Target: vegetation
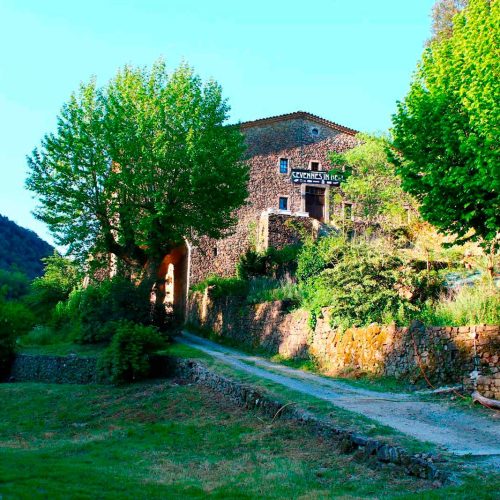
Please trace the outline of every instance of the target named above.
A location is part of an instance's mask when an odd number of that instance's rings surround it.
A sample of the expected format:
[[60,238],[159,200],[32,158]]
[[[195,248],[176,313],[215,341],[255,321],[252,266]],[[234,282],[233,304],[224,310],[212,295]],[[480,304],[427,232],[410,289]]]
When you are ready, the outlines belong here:
[[28,277],[22,272],[13,270],[9,271],[8,270],[0,269],[0,296],[8,300],[19,299],[27,295],[30,284]]
[[468,5],[468,0],[437,0],[432,10],[432,36],[429,43],[452,37],[453,32],[453,18]]
[[[329,237],[316,244],[311,243],[305,246],[299,257],[298,274],[304,297],[303,306],[311,311],[314,317],[322,307],[331,306],[335,312],[332,316],[332,326],[344,328],[352,326],[365,326],[371,323],[406,323],[416,314],[427,300],[436,298],[441,288],[441,284],[437,275],[424,272],[417,273],[409,263],[390,253],[385,253],[364,243],[350,242],[338,237]],[[314,272],[309,271],[310,267],[314,267]]]
[[82,279],[82,276],[76,263],[67,258],[62,257],[55,251],[53,255],[42,259],[45,266],[44,275],[35,279],[32,281],[29,295],[26,300],[30,307],[34,312],[40,322],[46,322],[51,316],[58,303],[67,300],[71,292],[79,287]]
[[18,225],[4,216],[0,215],[0,240],[2,243],[0,246],[0,270],[15,271],[25,274],[29,280],[41,275],[43,271],[43,266],[42,259],[50,255],[53,252],[54,248],[43,240],[35,233]]
[[[163,62],[159,61],[150,69],[125,67],[103,88],[98,88],[95,81],[84,84],[62,108],[56,133],[45,136],[39,149],[35,149],[28,161],[29,171],[27,187],[36,194],[39,201],[36,216],[48,225],[60,245],[68,245],[69,253],[83,261],[91,254],[114,254],[122,264],[139,271],[138,278],[154,282],[161,259],[173,249],[183,243],[186,236],[194,243],[202,236],[219,237],[235,222],[235,211],[247,197],[248,166],[240,160],[244,150],[243,137],[238,128],[224,125],[230,108],[222,95],[221,87],[214,81],[202,82],[187,65],[182,65],[169,76]],[[164,296],[158,286],[157,311],[161,321]]]
[[498,84],[500,61],[498,57],[500,29],[500,3],[487,0],[470,0],[465,8],[452,18],[452,27],[445,36],[437,36],[425,50],[407,96],[399,105],[393,120],[393,150],[391,158],[402,178],[402,187],[418,200],[422,217],[441,230],[463,240],[472,239],[488,243],[493,254],[500,224],[500,178],[498,166],[498,117],[500,113],[500,88]]
[[[182,386],[165,383],[136,384],[125,387],[48,385],[19,383],[1,385],[2,412],[0,418],[0,494],[6,498],[61,497],[138,498],[179,498],[212,496],[222,498],[273,498],[351,496],[364,497],[376,495],[391,498],[405,492],[405,498],[456,496],[462,499],[467,488],[480,495],[484,488],[473,488],[473,483],[433,490],[429,482],[403,476],[392,469],[372,466],[337,452],[327,441],[311,436],[305,428],[286,421],[275,421],[235,407],[211,393],[194,386]],[[490,474],[488,478],[489,491],[495,491],[496,478]],[[480,473],[477,482],[486,480]]]
[[249,283],[249,290],[247,296],[247,303],[254,304],[265,302],[270,302],[279,300],[288,302],[297,305],[301,303],[302,297],[300,287],[295,283],[291,283],[285,280],[278,280],[271,278],[262,277],[258,278],[253,278]]
[[248,292],[248,282],[242,279],[233,277],[227,277],[227,278],[215,276],[211,276],[191,287],[192,291],[204,292],[209,287],[211,296],[215,298],[226,296],[245,296]]
[[421,316],[424,322],[431,325],[442,326],[456,326],[486,324],[496,325],[500,324],[500,294],[496,286],[489,280],[477,283],[473,286],[463,286],[457,291],[451,291],[441,297],[439,301],[428,305],[424,309]]
[[129,321],[118,321],[114,327],[115,332],[109,345],[99,359],[98,367],[101,377],[114,383],[122,383],[136,381],[147,376],[150,370],[149,356],[160,349],[165,347],[165,339],[160,335],[156,329],[150,326],[139,325]]
[[241,256],[237,265],[237,274],[240,279],[247,280],[253,277],[260,277],[265,276],[275,278],[279,278],[295,272],[297,256],[302,245],[297,244],[295,245],[288,245],[280,249],[269,247],[263,252],[259,252],[252,248],[249,249]]
[[[346,198],[350,201],[356,201],[353,215],[359,217],[369,225],[376,224],[386,231],[405,225],[408,219],[408,210],[412,211],[414,218],[417,211],[415,202],[401,187],[401,179],[396,175],[394,167],[387,160],[388,139],[383,136],[373,136],[365,134],[358,134],[357,138],[359,142],[357,146],[343,153],[330,153],[330,161],[339,169],[346,180],[342,185],[342,197],[338,193],[334,198],[334,203]],[[348,222],[345,217],[341,217],[341,224]]]
[[6,301],[0,295],[0,380],[7,372],[15,350],[17,337],[27,333],[34,325],[35,319],[30,310],[21,303],[12,301]]

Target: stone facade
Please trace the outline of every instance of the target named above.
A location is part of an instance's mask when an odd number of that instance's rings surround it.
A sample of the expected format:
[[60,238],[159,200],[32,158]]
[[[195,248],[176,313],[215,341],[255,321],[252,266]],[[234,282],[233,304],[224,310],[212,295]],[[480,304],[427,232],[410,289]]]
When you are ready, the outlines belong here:
[[466,327],[425,327],[420,324],[404,327],[374,325],[364,328],[351,328],[342,333],[330,327],[330,310],[326,307],[319,316],[314,330],[310,329],[308,312],[301,310],[288,312],[284,303],[279,301],[247,306],[243,300],[231,297],[212,299],[207,291],[203,294],[198,292],[191,295],[188,311],[188,322],[198,327],[210,330],[216,334],[255,347],[261,347],[273,354],[279,354],[289,358],[302,358],[313,357],[324,372],[333,375],[341,375],[353,372],[410,379],[416,381],[423,378],[420,365],[433,383],[460,382],[473,371],[475,356],[479,363],[481,375],[478,380],[478,389],[486,397],[500,399],[500,327],[485,325]]
[[[290,170],[298,168],[311,170],[311,162],[318,162],[318,170],[327,170],[331,167],[327,156],[330,151],[342,152],[354,146],[356,131],[304,112],[290,114],[241,124],[241,129],[245,137],[247,146],[247,160],[250,170],[250,175],[248,187],[249,197],[246,204],[237,211],[238,222],[231,232],[226,238],[219,240],[204,238],[190,251],[190,284],[195,284],[210,275],[228,276],[234,275],[236,264],[241,254],[258,241],[265,245],[282,245],[287,243],[287,237],[281,237],[280,230],[285,229],[293,242],[289,229],[286,229],[274,215],[279,215],[279,197],[285,197],[288,201],[287,211],[280,214],[288,217],[300,219],[300,222],[312,227],[314,223],[305,211],[305,184],[293,184],[290,177]],[[325,186],[325,219],[328,220],[329,213],[330,187]],[[288,159],[288,173],[280,173],[280,159]]]

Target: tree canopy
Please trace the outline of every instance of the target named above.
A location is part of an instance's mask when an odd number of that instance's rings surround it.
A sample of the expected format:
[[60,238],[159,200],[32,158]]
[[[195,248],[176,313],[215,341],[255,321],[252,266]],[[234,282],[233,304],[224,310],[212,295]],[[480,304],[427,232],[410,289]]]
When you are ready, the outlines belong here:
[[441,230],[459,237],[457,241],[472,239],[484,242],[497,242],[500,223],[500,172],[499,166],[500,74],[500,3],[496,0],[469,0],[467,7],[453,17],[453,30],[449,36],[436,39],[426,48],[406,98],[398,104],[397,112],[393,117],[393,150],[391,157],[403,179],[403,188],[418,199],[422,216]]
[[26,186],[36,194],[39,204],[34,216],[47,224],[59,244],[68,246],[70,254],[85,260],[89,253],[111,252],[128,265],[144,268],[147,263],[155,263],[186,238],[192,242],[203,236],[220,237],[234,222],[234,211],[247,197],[247,167],[241,160],[244,151],[243,138],[237,127],[226,126],[230,106],[222,96],[221,87],[214,81],[203,82],[188,66],[182,65],[171,74],[167,73],[164,62],[158,61],[151,69],[126,66],[104,87],[98,87],[95,80],[82,85],[63,107],[58,118],[57,131],[46,136],[28,159],[29,173]]
[[329,153],[330,161],[335,165],[342,168],[342,173],[346,180],[342,185],[342,192],[348,199],[356,201],[356,214],[371,223],[378,223],[385,229],[400,226],[406,215],[406,209],[414,204],[414,200],[402,190],[400,178],[396,175],[394,166],[388,162],[387,155],[388,141],[386,137],[358,133],[357,138],[359,142],[355,147],[343,153]]
[[453,30],[453,17],[468,5],[468,0],[437,0],[432,10],[432,36],[428,43],[433,41],[451,37]]

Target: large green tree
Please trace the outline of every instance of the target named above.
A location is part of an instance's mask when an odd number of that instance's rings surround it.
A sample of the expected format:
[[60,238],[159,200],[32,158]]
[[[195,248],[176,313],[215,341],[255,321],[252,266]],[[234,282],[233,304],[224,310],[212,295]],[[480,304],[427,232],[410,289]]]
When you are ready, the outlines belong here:
[[128,265],[142,271],[143,276],[154,276],[159,262],[168,252],[186,239],[195,243],[201,236],[220,237],[235,221],[234,211],[247,197],[247,166],[241,161],[244,150],[243,138],[237,127],[225,125],[230,107],[221,92],[221,88],[214,80],[203,83],[190,67],[182,65],[171,74],[167,73],[164,63],[160,60],[151,69],[123,67],[105,87],[99,88],[94,80],[82,86],[63,107],[58,119],[57,131],[44,137],[41,144],[28,159],[29,173],[26,186],[35,193],[40,203],[34,215],[49,226],[58,244],[69,246],[69,253],[86,260],[89,254],[110,253]]
[[471,239],[496,246],[500,224],[500,170],[499,166],[500,134],[500,2],[496,0],[469,0],[468,5],[453,17],[453,28],[446,36],[438,37],[426,48],[406,98],[398,104],[397,112],[393,118],[393,151],[391,157],[403,179],[403,188],[416,197],[420,203],[420,210],[423,217],[444,232],[456,235],[459,241]]
[[[359,144],[343,153],[330,153],[329,157],[332,164],[336,165],[335,173],[341,173],[346,179],[341,186],[343,197],[356,202],[355,215],[372,224],[377,223],[386,231],[402,225],[407,220],[406,210],[413,207],[415,203],[411,196],[404,192],[401,187],[401,179],[396,175],[394,166],[387,161],[387,149],[389,145],[387,137],[359,133],[357,137]],[[342,171],[337,171],[340,166]]]

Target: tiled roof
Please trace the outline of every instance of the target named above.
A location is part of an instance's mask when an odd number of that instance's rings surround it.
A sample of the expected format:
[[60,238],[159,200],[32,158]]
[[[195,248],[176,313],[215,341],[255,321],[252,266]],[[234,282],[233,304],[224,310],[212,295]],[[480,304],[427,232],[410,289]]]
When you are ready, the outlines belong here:
[[249,121],[240,123],[240,127],[243,129],[270,124],[282,121],[294,119],[306,119],[350,135],[356,135],[358,131],[338,124],[307,112],[301,111],[285,114]]

